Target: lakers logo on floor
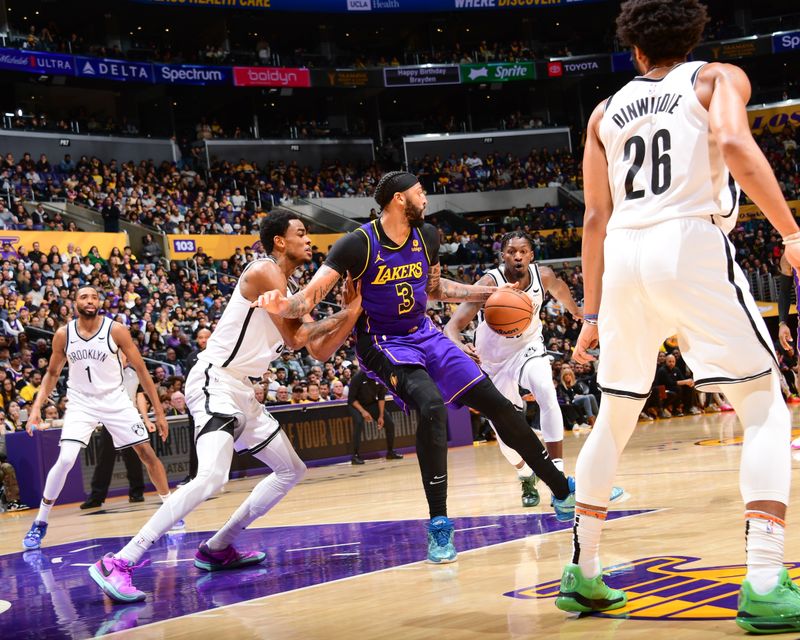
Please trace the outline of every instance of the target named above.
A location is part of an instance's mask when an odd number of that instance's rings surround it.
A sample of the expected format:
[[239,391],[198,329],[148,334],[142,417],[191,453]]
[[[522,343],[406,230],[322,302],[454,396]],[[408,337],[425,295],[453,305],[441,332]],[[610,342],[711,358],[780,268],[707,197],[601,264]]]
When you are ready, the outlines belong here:
[[[743,436],[741,434],[734,436],[715,439],[706,439],[695,442],[695,445],[702,446],[737,446],[743,444]],[[792,431],[791,438],[794,439],[800,437],[800,429],[793,429]]]
[[[699,558],[684,556],[661,556],[642,559],[612,567],[606,571],[605,581],[610,587],[625,590],[629,600],[625,607],[608,613],[596,614],[605,617],[650,620],[707,620],[732,618],[736,616],[738,591],[747,569],[742,565],[707,567],[686,567],[699,562]],[[526,599],[555,598],[559,591],[560,580],[553,580],[528,588],[505,593],[509,597]],[[800,563],[785,563],[792,579],[800,578]]]

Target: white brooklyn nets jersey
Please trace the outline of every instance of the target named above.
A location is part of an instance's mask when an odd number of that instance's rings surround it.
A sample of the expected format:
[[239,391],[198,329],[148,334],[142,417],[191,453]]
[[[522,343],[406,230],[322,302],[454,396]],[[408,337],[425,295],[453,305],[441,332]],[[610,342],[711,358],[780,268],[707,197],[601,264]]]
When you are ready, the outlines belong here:
[[111,334],[112,320],[108,317],[103,317],[100,327],[94,335],[87,339],[78,334],[77,320],[70,321],[67,326],[67,342],[65,351],[69,367],[67,383],[68,390],[77,392],[83,395],[100,395],[121,389],[123,382],[122,366],[117,345],[113,341]]
[[[284,349],[283,338],[265,309],[251,307],[251,302],[242,296],[240,289],[241,277],[216,327],[208,341],[206,349],[199,354],[198,360],[228,369],[236,376],[251,377],[261,377],[269,368],[271,362],[275,360]],[[252,265],[263,260],[258,260],[250,263],[243,273]],[[264,260],[274,261],[271,257]]]
[[698,100],[694,88],[696,77],[705,62],[680,63],[661,79],[637,77],[608,99],[599,128],[599,136],[604,146],[608,162],[608,172],[614,208],[607,229],[647,227],[670,219],[714,216],[714,222],[727,233],[735,226],[738,207],[739,189],[724,163],[721,152],[709,129],[709,114]]
[[[530,278],[530,284],[524,291],[531,301],[533,312],[532,321],[526,330],[520,335],[511,337],[502,336],[491,329],[486,323],[481,312],[480,321],[475,333],[475,347],[482,361],[482,366],[488,370],[496,368],[511,361],[514,356],[527,349],[530,357],[545,355],[546,351],[542,334],[542,327],[539,315],[543,303],[544,291],[538,267],[532,262],[529,266]],[[488,271],[499,286],[507,282],[504,273],[506,267],[502,264],[499,268]]]

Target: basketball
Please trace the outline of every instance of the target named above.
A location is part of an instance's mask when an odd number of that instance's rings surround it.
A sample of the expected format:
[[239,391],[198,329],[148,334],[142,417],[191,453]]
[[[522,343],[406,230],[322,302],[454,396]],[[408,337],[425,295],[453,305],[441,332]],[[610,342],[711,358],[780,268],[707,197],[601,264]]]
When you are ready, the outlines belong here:
[[530,298],[522,292],[507,288],[502,288],[491,295],[485,303],[484,314],[487,325],[498,334],[507,337],[514,337],[525,331],[531,323],[533,310]]

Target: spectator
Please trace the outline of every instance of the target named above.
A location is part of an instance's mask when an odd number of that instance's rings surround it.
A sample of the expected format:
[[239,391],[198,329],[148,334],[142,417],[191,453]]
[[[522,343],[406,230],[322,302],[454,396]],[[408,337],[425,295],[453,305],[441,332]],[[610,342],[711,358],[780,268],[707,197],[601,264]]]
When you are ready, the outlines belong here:
[[676,365],[676,359],[674,355],[670,354],[665,357],[664,364],[658,368],[656,376],[656,384],[664,387],[674,416],[681,416],[687,412],[693,415],[701,413],[700,409],[696,406],[693,400],[694,394],[694,382],[692,378],[684,375]]
[[7,460],[5,429],[0,428],[0,485],[4,490],[7,511],[20,511],[29,509],[28,506],[20,502],[19,488],[14,467]]
[[104,232],[109,233],[119,233],[119,228],[120,210],[114,202],[111,197],[107,197],[104,201],[100,211],[104,222]]
[[360,454],[361,437],[365,422],[375,420],[378,429],[384,429],[386,437],[387,449],[386,460],[402,459],[402,455],[394,451],[394,424],[390,416],[385,413],[385,402],[386,388],[369,378],[363,371],[358,370],[352,379],[348,395],[348,409],[354,423],[353,436],[353,453],[351,459],[351,465],[363,465],[364,461]]

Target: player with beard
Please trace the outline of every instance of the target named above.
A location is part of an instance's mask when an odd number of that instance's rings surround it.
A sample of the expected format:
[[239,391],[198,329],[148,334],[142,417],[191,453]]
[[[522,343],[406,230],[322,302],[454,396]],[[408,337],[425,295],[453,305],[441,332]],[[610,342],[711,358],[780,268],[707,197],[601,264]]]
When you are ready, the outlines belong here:
[[67,385],[68,404],[61,433],[59,457],[48,473],[38,514],[23,541],[25,550],[39,549],[47,530],[50,511],[63,488],[68,473],[75,463],[80,450],[87,446],[99,422],[110,432],[116,450],[132,447],[143,463],[162,500],[166,500],[170,492],[165,470],[150,444],[148,431],[124,387],[121,354],[125,355],[137,374],[153,406],[156,418],[156,428],[163,441],[167,439],[168,427],[155,385],[126,327],[98,313],[100,299],[96,288],[86,286],[78,290],[75,305],[79,317],[59,329],[54,336],[48,368],[32,406],[26,429],[31,436],[41,423],[42,404],[52,393],[65,363],[69,363]]
[[361,283],[364,313],[358,322],[356,352],[362,369],[375,380],[387,387],[401,407],[416,407],[420,412],[416,449],[431,519],[428,528],[428,560],[436,564],[456,560],[452,523],[447,517],[447,404],[465,405],[482,413],[494,423],[505,444],[514,449],[553,492],[557,518],[571,520],[574,509],[573,484],[553,465],[542,445],[513,404],[498,391],[472,359],[436,328],[426,314],[427,298],[445,301],[485,301],[498,287],[469,285],[442,279],[438,255],[438,228],[424,223],[425,193],[415,175],[397,170],[383,175],[376,188],[374,198],[382,209],[380,218],[364,225],[335,242],[325,262],[305,289],[287,298],[283,291],[272,290],[259,297],[259,306],[287,318],[301,318],[326,296],[340,278],[348,273]]
[[146,551],[179,520],[221,489],[227,479],[233,452],[249,453],[274,472],[261,480],[218,532],[201,544],[195,555],[194,566],[205,571],[228,570],[262,563],[267,555],[261,551],[238,552],[232,544],[245,528],[272,508],[304,475],[306,468],[278,423],[256,399],[254,385],[260,383],[262,375],[285,348],[298,349],[306,347],[311,355],[321,361],[326,361],[347,338],[361,312],[361,297],[349,279],[345,291],[345,309],[318,322],[282,319],[256,307],[255,301],[265,292],[276,288],[284,292],[297,287],[290,277],[298,267],[311,261],[311,241],[301,220],[291,212],[276,209],[261,222],[260,240],[269,257],[251,262],[242,273],[221,318],[186,381],[186,404],[194,419],[198,469],[196,477],[178,489],[127,544],[115,555],[107,554],[88,569],[92,578],[109,597],[118,602],[141,601],[147,596],[132,585],[132,573]]

